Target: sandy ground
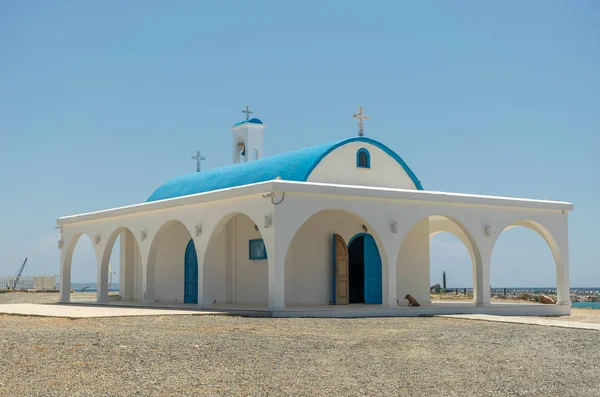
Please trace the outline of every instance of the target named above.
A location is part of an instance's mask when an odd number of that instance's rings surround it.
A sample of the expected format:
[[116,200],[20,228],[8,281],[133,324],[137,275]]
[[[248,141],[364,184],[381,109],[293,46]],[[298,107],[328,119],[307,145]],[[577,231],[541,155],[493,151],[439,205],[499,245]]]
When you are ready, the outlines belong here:
[[[68,320],[64,319],[0,315],[0,396],[196,396],[200,395],[343,396],[365,395],[376,396],[600,396],[600,332],[549,327],[441,318],[304,319],[247,318],[228,316],[164,316]],[[52,301],[57,294],[0,294],[0,303]]]

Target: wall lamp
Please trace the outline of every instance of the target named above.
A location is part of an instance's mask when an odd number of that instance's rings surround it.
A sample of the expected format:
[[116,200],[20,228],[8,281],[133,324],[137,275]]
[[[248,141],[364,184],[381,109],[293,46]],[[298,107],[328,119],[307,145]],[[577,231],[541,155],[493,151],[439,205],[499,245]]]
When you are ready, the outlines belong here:
[[100,243],[101,239],[101,235],[100,234],[96,234],[95,236],[94,234],[94,242],[96,245]]
[[271,226],[272,222],[272,220],[271,215],[265,215],[264,218],[264,227],[267,228]]
[[140,240],[143,241],[145,240],[147,236],[147,232],[146,229],[142,229],[144,230],[141,230],[140,235]]
[[393,221],[391,224],[391,229],[392,233],[397,233],[398,231],[398,226],[397,222]]
[[195,225],[195,235],[198,236],[202,233],[202,227],[199,223],[198,225]]
[[489,225],[485,225],[484,230],[484,234],[489,237],[490,235],[491,237],[491,226]]

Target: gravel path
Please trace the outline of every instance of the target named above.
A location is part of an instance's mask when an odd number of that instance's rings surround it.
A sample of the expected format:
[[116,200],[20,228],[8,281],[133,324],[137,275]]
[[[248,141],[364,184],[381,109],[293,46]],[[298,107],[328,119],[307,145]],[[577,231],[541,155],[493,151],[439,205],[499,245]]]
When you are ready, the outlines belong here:
[[[196,396],[200,395],[347,396],[600,396],[600,332],[441,318],[321,319],[279,319],[220,316],[168,316],[69,320],[65,319],[0,315],[0,396]],[[55,302],[58,294],[13,294],[0,294],[0,303]]]
[[313,396],[317,395],[496,396],[598,396],[600,392],[600,332],[435,318],[341,319],[278,319],[219,316],[173,316],[74,320],[11,316],[0,316],[0,396],[107,396],[286,395]]

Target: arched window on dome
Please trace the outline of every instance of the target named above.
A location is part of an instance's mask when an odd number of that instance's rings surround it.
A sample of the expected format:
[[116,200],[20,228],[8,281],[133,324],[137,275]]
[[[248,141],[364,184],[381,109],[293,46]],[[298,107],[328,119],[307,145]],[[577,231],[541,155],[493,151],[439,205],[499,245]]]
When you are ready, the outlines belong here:
[[368,150],[366,149],[362,148],[358,150],[356,157],[356,166],[359,168],[370,168],[370,154]]

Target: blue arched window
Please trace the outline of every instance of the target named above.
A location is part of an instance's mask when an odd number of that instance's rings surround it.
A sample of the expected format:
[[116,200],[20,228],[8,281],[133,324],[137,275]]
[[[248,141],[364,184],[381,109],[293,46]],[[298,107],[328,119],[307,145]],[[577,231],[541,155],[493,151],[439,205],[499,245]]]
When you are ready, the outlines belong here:
[[362,148],[358,150],[356,157],[356,166],[359,168],[370,168],[370,154],[368,150],[366,149]]

